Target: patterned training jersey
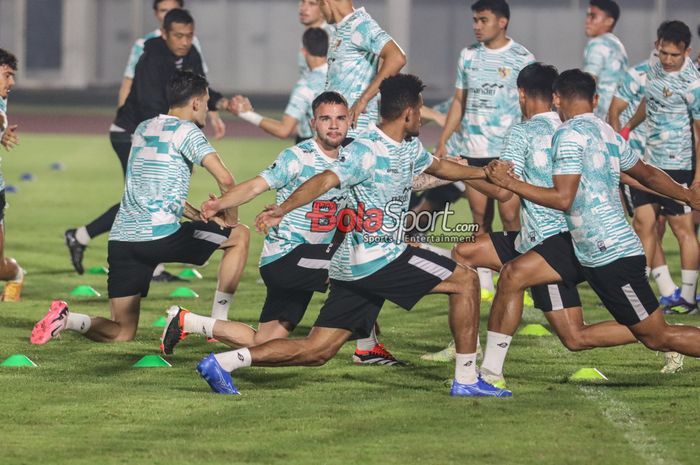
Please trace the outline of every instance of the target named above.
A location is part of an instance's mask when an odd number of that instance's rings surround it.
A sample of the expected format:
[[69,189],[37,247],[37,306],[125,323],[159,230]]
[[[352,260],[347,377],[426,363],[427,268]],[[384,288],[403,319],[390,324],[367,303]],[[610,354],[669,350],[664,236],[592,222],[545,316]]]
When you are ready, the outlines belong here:
[[598,95],[599,99],[595,114],[605,121],[607,117],[608,110],[617,86],[624,74],[628,64],[627,53],[621,41],[613,33],[606,33],[590,39],[584,50],[584,65],[583,70],[596,77]]
[[[500,159],[513,162],[515,174],[525,182],[532,185],[549,188],[553,187],[552,172],[552,136],[561,124],[561,120],[556,112],[548,112],[535,115],[531,119],[515,125],[511,128],[506,137],[503,151]],[[521,221],[521,230],[516,239],[515,246],[520,253],[524,253],[551,236],[568,230],[563,212],[542,206],[522,198],[520,215]]]
[[[136,40],[132,46],[127,64],[124,73],[125,78],[133,79],[135,75],[135,71],[136,65],[144,51],[145,42],[150,39],[157,37],[161,37],[161,29],[157,29]],[[198,51],[202,61],[202,66],[205,74],[208,74],[208,68],[204,59],[201,48],[201,44],[196,36],[193,39],[192,44]]]
[[312,103],[315,97],[324,91],[328,66],[325,64],[305,74],[297,83],[292,91],[289,101],[284,113],[296,119],[297,121],[297,135],[303,138],[309,138],[313,136],[313,130],[311,126],[311,119],[313,118]]
[[[392,38],[383,30],[379,26],[363,8],[359,8],[339,22],[336,26],[332,40],[329,44],[328,59],[329,66],[325,90],[337,91],[346,98],[349,106],[353,105],[375,78],[379,63],[379,55],[384,47]],[[356,128],[351,128],[346,136],[354,138],[369,127],[370,123],[377,123],[379,114],[377,94],[369,103],[364,113],[359,116]]]
[[[650,67],[650,60],[648,59],[628,69],[619,83],[614,96],[626,102],[628,106],[620,115],[620,121],[621,125],[625,125],[634,115],[645,93],[647,77]],[[628,143],[630,147],[640,158],[644,156],[644,149],[646,141],[646,122],[644,122],[632,131],[631,131]]]
[[193,165],[201,165],[206,155],[215,152],[200,129],[194,123],[166,115],[160,115],[140,123],[133,135],[132,146],[127,167],[125,189],[115,221],[109,236],[110,240],[133,242],[151,241],[165,237],[174,233],[179,229],[185,203],[188,196],[189,186]]
[[372,127],[344,149],[337,162],[331,169],[339,178],[341,187],[348,189],[349,205],[357,214],[354,228],[348,232],[331,261],[329,274],[331,278],[346,281],[353,281],[367,276],[381,269],[399,256],[408,247],[403,239],[401,216],[407,211],[413,178],[427,169],[433,162],[433,156],[425,150],[417,137],[400,143],[393,140],[376,127]]
[[690,58],[686,58],[685,64],[680,71],[671,73],[664,71],[660,62],[654,62],[648,74],[645,96],[646,100],[646,120],[648,133],[645,157],[652,165],[665,170],[692,170],[694,165],[693,160],[694,156],[692,120],[700,120],[700,74]]
[[[461,131],[455,130],[446,143],[446,149],[449,156],[455,157],[459,156],[462,157],[466,156],[466,150],[463,143]],[[440,113],[447,114],[454,98],[451,98],[434,106],[432,109]]]
[[628,222],[621,203],[619,191],[620,171],[629,170],[639,161],[622,137],[593,113],[585,113],[567,121],[555,132],[552,143],[553,157],[553,175],[581,175],[580,182],[572,207],[564,213],[573,242],[576,255],[582,265],[588,267],[599,267],[624,257],[643,255],[641,242]]
[[[345,190],[333,188],[313,202],[292,211],[285,215],[279,225],[270,229],[265,239],[260,261],[260,267],[268,264],[286,255],[299,245],[304,244],[330,244],[336,229],[332,226],[320,231],[312,231],[312,219],[308,214],[313,214],[314,206],[318,202],[330,202],[326,211],[331,211],[330,203],[333,203],[336,212],[345,207],[346,199]],[[336,160],[325,155],[314,140],[307,140],[281,152],[273,164],[261,173],[260,175],[272,189],[277,189],[276,204],[280,205],[301,185],[310,178],[331,168]]]
[[[9,127],[9,123],[7,113],[7,99],[0,97],[0,139],[4,134],[5,130]],[[0,168],[0,191],[5,189],[5,183],[4,176]],[[0,156],[0,163],[2,159]]]
[[461,124],[461,130],[467,157],[476,158],[496,158],[502,151],[505,134],[512,125],[521,121],[522,117],[518,99],[516,81],[520,70],[535,60],[534,56],[523,46],[509,38],[509,44],[499,49],[490,49],[479,43],[462,50],[459,59],[455,87],[467,91],[465,111]]

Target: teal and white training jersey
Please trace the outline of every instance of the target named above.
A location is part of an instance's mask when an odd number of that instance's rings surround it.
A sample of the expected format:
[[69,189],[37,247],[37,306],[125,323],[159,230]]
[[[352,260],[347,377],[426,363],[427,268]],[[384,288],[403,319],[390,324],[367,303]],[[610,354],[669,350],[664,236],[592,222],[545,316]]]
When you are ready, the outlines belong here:
[[581,175],[580,182],[572,207],[564,213],[573,242],[576,255],[582,265],[588,267],[599,267],[625,257],[644,255],[641,242],[628,222],[621,203],[619,191],[620,171],[629,170],[639,161],[622,137],[608,125],[592,113],[585,113],[567,121],[555,132],[552,143],[553,157],[553,175]]
[[402,214],[407,212],[414,177],[426,170],[433,162],[433,156],[426,151],[417,137],[400,143],[391,139],[377,127],[372,127],[344,149],[337,162],[331,169],[339,178],[341,187],[348,190],[349,206],[361,220],[354,222],[355,228],[348,232],[331,261],[329,274],[331,278],[344,281],[354,281],[372,274],[396,259],[408,247],[404,241]]
[[132,242],[152,241],[171,235],[179,229],[188,192],[193,165],[201,165],[206,155],[215,152],[200,129],[192,122],[161,114],[140,124],[133,135],[131,152],[128,161],[126,174],[125,189],[116,218],[109,236],[109,240]]
[[[650,60],[648,59],[628,69],[618,85],[614,96],[626,102],[628,106],[620,115],[620,121],[621,125],[625,125],[634,115],[645,93],[647,77],[650,67]],[[644,122],[632,131],[631,131],[628,143],[631,149],[641,158],[644,156],[644,149],[646,141],[646,122]]]
[[[339,92],[348,102],[351,107],[367,88],[376,76],[379,63],[379,55],[384,47],[392,38],[383,30],[379,26],[363,8],[359,8],[336,24],[335,31],[328,52],[328,68],[327,80],[325,89]],[[369,102],[364,113],[359,116],[356,128],[351,128],[346,136],[354,138],[369,127],[370,123],[377,123],[379,114],[378,95]]]
[[[329,202],[329,206],[323,208],[330,212],[334,208],[336,212],[342,210],[346,203],[346,194],[343,190],[334,188],[312,202],[286,214],[279,225],[270,229],[265,238],[259,266],[266,265],[286,255],[300,244],[330,244],[336,229],[332,226],[323,231],[312,231],[312,219],[308,215],[321,211],[317,202]],[[310,178],[331,168],[336,160],[325,155],[314,140],[307,140],[281,152],[273,164],[260,174],[271,189],[277,189],[275,204],[280,205],[301,185]],[[318,206],[314,213],[314,204]],[[330,207],[331,202],[335,206]]]
[[[135,74],[135,69],[139,59],[144,51],[144,45],[147,40],[158,37],[161,37],[161,29],[157,29],[136,40],[132,46],[127,64],[124,73],[125,78],[133,79]],[[202,67],[206,75],[209,72],[201,49],[201,45],[197,37],[195,36],[192,43],[200,55],[202,62]]]
[[[553,187],[552,172],[553,167],[552,158],[552,136],[561,124],[561,120],[556,112],[548,112],[535,115],[530,120],[514,125],[506,135],[504,150],[501,155],[501,160],[513,162],[515,174],[526,183],[536,186],[549,188]],[[522,198],[520,215],[521,223],[521,230],[516,239],[515,246],[517,251],[524,253],[553,235],[568,230],[563,212],[542,206]]]
[[628,65],[627,53],[621,41],[613,33],[606,33],[590,39],[584,51],[584,65],[583,70],[593,75],[596,79],[599,99],[595,113],[600,119],[606,120],[609,107],[618,84],[622,78]]
[[[448,140],[446,145],[447,155],[454,157],[466,157],[466,150],[463,143],[461,131],[455,130]],[[447,114],[454,98],[451,98],[434,106],[432,109],[440,113]]]
[[[1,97],[0,98],[0,139],[3,136],[5,131],[9,125],[7,113],[7,100]],[[5,189],[5,183],[4,176],[0,168],[0,190]],[[0,162],[2,160],[0,157]]]
[[297,135],[303,138],[309,138],[313,136],[313,130],[311,126],[311,120],[313,117],[312,105],[314,98],[324,91],[328,66],[325,64],[316,68],[299,79],[291,93],[290,99],[284,113],[292,117],[297,120]]
[[467,158],[497,158],[502,151],[505,135],[512,125],[521,121],[522,116],[518,100],[516,81],[520,70],[535,60],[534,56],[523,46],[510,39],[508,44],[500,49],[488,49],[483,44],[478,43],[462,50],[458,63],[455,87],[467,91],[465,112],[461,124],[461,131]]
[[646,100],[646,120],[648,133],[645,158],[656,167],[666,170],[692,170],[694,165],[693,160],[694,154],[692,120],[700,120],[700,74],[690,58],[687,58],[681,71],[669,73],[664,71],[660,62],[654,62],[648,74],[645,96]]

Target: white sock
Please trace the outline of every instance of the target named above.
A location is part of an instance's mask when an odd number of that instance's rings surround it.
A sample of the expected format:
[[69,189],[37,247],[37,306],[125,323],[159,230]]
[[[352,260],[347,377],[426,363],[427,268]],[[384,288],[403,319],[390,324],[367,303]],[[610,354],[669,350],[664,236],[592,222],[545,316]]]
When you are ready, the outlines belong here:
[[233,294],[229,293],[222,292],[217,290],[215,293],[214,299],[212,307],[211,317],[215,319],[228,320],[228,313],[230,305],[232,300]]
[[247,367],[251,366],[252,359],[248,348],[243,348],[237,350],[216,354],[214,356],[223,369],[229,372],[231,372],[239,368]]
[[645,266],[645,275],[648,279],[649,277],[651,272],[651,268],[649,266]]
[[76,239],[80,244],[85,246],[89,243],[91,239],[89,235],[85,226],[82,226],[78,228],[77,227],[75,235]]
[[456,353],[455,364],[455,379],[458,383],[465,384],[473,384],[477,382],[476,359],[476,353],[468,354],[462,354]]
[[691,303],[695,302],[696,289],[697,285],[698,270],[681,270],[682,282],[681,295],[687,302]]
[[165,268],[164,264],[158,264],[156,268],[154,269],[153,276],[157,276],[161,274],[164,270],[165,272]]
[[66,324],[66,329],[78,332],[84,334],[90,329],[91,325],[91,317],[87,315],[73,312],[69,312]]
[[495,288],[493,283],[493,279],[492,270],[487,268],[483,268],[479,267],[477,270],[479,278],[480,284],[481,289],[485,289],[492,292],[495,292]]
[[669,269],[667,265],[656,267],[651,270],[651,274],[659,289],[660,294],[663,296],[671,296],[675,290],[676,286],[672,279]]
[[504,362],[512,339],[512,336],[496,332],[488,331],[487,336],[487,343],[483,361],[482,362],[481,367],[497,375],[502,374]]
[[199,334],[212,338],[213,336],[213,329],[216,319],[188,312],[184,317],[184,332]]
[[367,351],[372,349],[379,343],[376,334],[375,327],[373,327],[370,334],[368,338],[357,339],[356,344],[357,349],[363,351]]
[[17,272],[15,276],[12,280],[12,281],[16,281],[19,282],[23,281],[25,275],[25,271],[23,270],[21,266],[17,265]]

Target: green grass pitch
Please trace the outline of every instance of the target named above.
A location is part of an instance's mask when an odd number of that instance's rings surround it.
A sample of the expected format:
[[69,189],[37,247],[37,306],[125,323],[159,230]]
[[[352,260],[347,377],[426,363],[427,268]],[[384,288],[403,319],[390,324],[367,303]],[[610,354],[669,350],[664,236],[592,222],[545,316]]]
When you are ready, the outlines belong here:
[[[160,331],[150,325],[175,302],[202,313],[210,312],[219,256],[201,269],[204,279],[190,283],[200,299],[177,302],[167,297],[176,284],[154,284],[143,305],[140,330],[135,343],[93,344],[70,332],[42,347],[29,346],[30,329],[55,297],[67,299],[74,311],[108,316],[105,275],[77,276],[72,270],[63,241],[63,230],[86,222],[120,198],[123,179],[106,137],[24,135],[20,148],[2,157],[6,181],[18,187],[20,193],[8,195],[6,252],[29,271],[21,303],[0,303],[0,359],[21,352],[37,363],[39,368],[0,368],[0,463],[5,464],[304,464],[315,463],[338,464],[658,464],[697,463],[700,404],[700,360],[686,359],[684,372],[671,376],[659,374],[664,358],[637,345],[569,354],[555,338],[515,337],[505,374],[515,396],[511,399],[452,399],[445,383],[453,373],[451,364],[423,363],[417,358],[421,353],[438,349],[449,340],[446,297],[427,297],[409,314],[390,304],[382,311],[383,340],[393,352],[412,363],[407,368],[359,367],[350,364],[351,343],[330,363],[320,368],[249,369],[236,372],[235,380],[243,396],[229,397],[214,395],[194,371],[195,363],[209,351],[225,349],[193,335],[180,345],[168,369],[134,369],[130,366],[144,355],[157,353]],[[215,144],[238,180],[248,179],[264,168],[287,143],[267,140],[228,140]],[[254,324],[263,300],[265,287],[256,282],[261,236],[253,233],[250,258],[229,316]],[[606,384],[581,386],[565,381],[579,367],[597,367],[610,378]],[[200,168],[193,178],[190,200],[197,206],[215,186],[210,177]],[[105,236],[92,242],[85,256],[86,267],[107,265]],[[588,321],[609,318],[587,287],[583,292]],[[240,209],[242,219],[249,224],[264,204],[273,201],[272,193]],[[100,298],[68,299],[70,289],[86,283],[104,294]],[[316,297],[296,334],[305,335],[315,318],[322,298]],[[540,312],[527,308],[523,323],[544,323]],[[700,317],[676,317],[674,321],[699,325]],[[34,182],[18,181],[23,172],[34,172]],[[65,171],[50,171],[51,162],[63,162]],[[678,255],[670,254],[671,269],[678,270]],[[482,341],[488,307],[482,306]],[[174,264],[169,270],[179,272],[184,267]],[[669,242],[666,250],[678,250]]]

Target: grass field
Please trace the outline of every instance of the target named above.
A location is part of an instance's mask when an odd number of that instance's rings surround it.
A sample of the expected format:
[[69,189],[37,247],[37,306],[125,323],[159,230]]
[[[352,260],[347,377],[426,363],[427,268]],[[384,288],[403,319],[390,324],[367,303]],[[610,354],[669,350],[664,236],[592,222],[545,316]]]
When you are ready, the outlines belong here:
[[[142,310],[141,327],[136,342],[110,345],[91,344],[72,333],[39,348],[28,344],[31,327],[44,313],[51,299],[66,298],[74,311],[107,316],[106,276],[74,274],[63,241],[63,230],[91,219],[120,198],[123,179],[106,137],[25,135],[19,149],[2,157],[6,181],[20,188],[18,194],[8,194],[6,251],[29,271],[21,303],[0,303],[0,360],[16,352],[28,355],[39,368],[0,368],[0,464],[231,464],[244,463],[411,464],[697,464],[700,445],[697,420],[700,413],[700,361],[686,359],[686,369],[677,375],[660,375],[663,359],[639,345],[569,354],[555,338],[516,337],[505,369],[513,399],[450,399],[445,381],[452,377],[452,364],[429,364],[417,359],[422,352],[438,349],[449,340],[445,297],[427,297],[410,314],[387,304],[381,316],[385,344],[412,365],[406,368],[358,367],[350,364],[351,345],[347,345],[333,361],[321,368],[249,369],[235,373],[242,396],[215,396],[193,370],[196,363],[207,351],[224,349],[193,336],[179,346],[170,369],[134,369],[130,366],[143,355],[157,353],[160,330],[150,327],[169,305],[177,303],[208,314],[216,281],[217,256],[201,271],[205,279],[190,283],[200,299],[177,302],[167,297],[175,284],[154,284]],[[230,139],[216,145],[239,180],[250,178],[269,163],[285,142]],[[257,263],[262,237],[254,233],[246,272],[231,309],[230,317],[255,323],[265,290],[258,282]],[[565,381],[579,367],[597,367],[610,378],[604,385],[578,385]],[[193,179],[190,198],[197,206],[214,185],[206,173],[198,170]],[[86,253],[85,267],[106,265],[106,239],[93,240]],[[582,293],[589,322],[609,318],[587,287]],[[104,294],[100,298],[68,299],[68,292],[78,284],[89,284]],[[271,194],[241,209],[242,220],[249,223]],[[297,334],[305,334],[315,318],[321,299],[315,298]],[[540,312],[527,308],[524,323],[545,323]],[[35,182],[18,182],[22,172],[35,173]],[[674,321],[699,324],[699,317],[676,317]],[[50,171],[50,163],[61,161],[65,171]],[[678,269],[678,254],[669,256],[674,271]],[[485,335],[487,305],[483,306],[482,331]]]

